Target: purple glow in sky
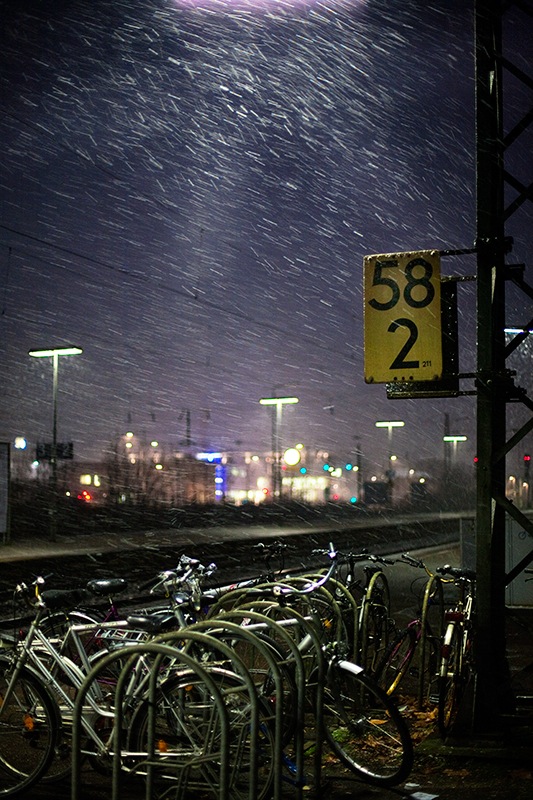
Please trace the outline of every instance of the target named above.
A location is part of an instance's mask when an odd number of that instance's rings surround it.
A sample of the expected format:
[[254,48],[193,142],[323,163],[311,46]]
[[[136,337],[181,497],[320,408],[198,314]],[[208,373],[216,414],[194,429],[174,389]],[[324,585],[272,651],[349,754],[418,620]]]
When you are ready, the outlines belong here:
[[[28,349],[71,342],[83,348],[83,355],[61,363],[59,437],[73,442],[80,458],[95,458],[128,424],[156,428],[161,442],[183,439],[183,410],[192,410],[193,433],[202,449],[269,448],[271,420],[257,400],[273,391],[298,395],[301,402],[283,417],[287,439],[350,454],[357,436],[368,453],[377,453],[376,419],[405,418],[403,451],[421,458],[432,457],[440,446],[444,411],[473,420],[473,400],[388,402],[383,387],[366,387],[363,376],[362,267],[363,255],[404,250],[471,246],[475,236],[473,3],[462,0],[219,2],[208,0],[138,0],[49,3],[3,1],[4,23],[0,34],[1,142],[0,288],[1,440],[23,435],[34,444],[50,435],[50,366],[27,358]],[[462,296],[460,325],[465,348],[462,369],[472,369],[475,334],[471,285]],[[516,260],[531,263],[533,246],[527,209],[511,224]],[[528,21],[520,19],[511,25],[508,41],[527,39]],[[442,271],[470,274],[474,264],[446,262]]]
[[338,9],[349,6],[356,7],[364,5],[368,0],[330,0],[326,2],[322,0],[172,0],[176,7],[183,9],[192,9],[207,10],[215,12],[240,11],[266,11],[271,13],[293,11],[300,9],[325,9],[330,8],[333,13]]

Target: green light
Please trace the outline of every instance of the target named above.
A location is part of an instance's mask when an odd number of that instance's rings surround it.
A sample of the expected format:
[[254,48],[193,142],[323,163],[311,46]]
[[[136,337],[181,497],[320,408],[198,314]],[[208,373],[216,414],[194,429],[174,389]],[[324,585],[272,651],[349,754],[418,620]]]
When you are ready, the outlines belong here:
[[265,405],[295,404],[299,402],[299,398],[295,397],[274,397],[272,398],[262,398],[259,400],[260,404]]

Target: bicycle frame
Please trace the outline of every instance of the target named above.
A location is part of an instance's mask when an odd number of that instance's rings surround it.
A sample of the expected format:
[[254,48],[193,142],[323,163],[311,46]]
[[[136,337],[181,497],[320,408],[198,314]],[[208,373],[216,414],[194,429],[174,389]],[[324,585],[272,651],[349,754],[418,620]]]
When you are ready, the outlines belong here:
[[442,660],[441,665],[441,677],[446,677],[446,659],[449,655],[450,648],[455,629],[459,628],[461,645],[459,650],[458,669],[459,675],[462,674],[464,665],[470,646],[471,621],[473,613],[474,599],[472,592],[466,589],[467,579],[461,579],[461,595],[455,608],[445,612],[445,622],[447,623],[441,651]]
[[[75,646],[80,659],[80,666],[64,655],[56,646],[40,629],[39,625],[46,613],[46,607],[40,605],[23,641],[14,643],[13,667],[5,692],[4,702],[6,706],[24,668],[29,665],[49,689],[59,708],[62,723],[72,718],[75,702],[65,687],[77,693],[92,669],[92,664],[85,649],[81,636],[84,632],[113,628],[127,628],[127,622],[121,621],[106,623],[96,623],[69,627],[67,638],[71,639]],[[93,717],[113,720],[115,711],[108,703],[101,686],[98,682],[93,681],[86,695],[87,705]],[[94,744],[98,756],[110,756],[109,745],[111,738],[103,740],[89,720],[89,714],[83,714],[81,723],[86,734]],[[134,668],[128,688],[129,696],[139,696],[148,681],[149,673],[141,657]],[[3,711],[0,705],[0,717]],[[61,678],[65,678],[62,686]]]

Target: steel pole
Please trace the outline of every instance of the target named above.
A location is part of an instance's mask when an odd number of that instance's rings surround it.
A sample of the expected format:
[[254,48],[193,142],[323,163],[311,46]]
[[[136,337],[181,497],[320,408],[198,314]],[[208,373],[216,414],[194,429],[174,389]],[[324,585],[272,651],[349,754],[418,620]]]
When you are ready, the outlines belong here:
[[501,714],[510,709],[510,679],[505,646],[505,509],[495,499],[505,495],[505,460],[504,451],[506,428],[505,342],[505,248],[504,231],[502,90],[500,57],[502,46],[502,0],[476,0],[475,14],[476,92],[477,297],[477,457],[476,552],[477,596],[476,639],[475,652],[477,671],[473,720],[476,732],[497,731],[501,723]]

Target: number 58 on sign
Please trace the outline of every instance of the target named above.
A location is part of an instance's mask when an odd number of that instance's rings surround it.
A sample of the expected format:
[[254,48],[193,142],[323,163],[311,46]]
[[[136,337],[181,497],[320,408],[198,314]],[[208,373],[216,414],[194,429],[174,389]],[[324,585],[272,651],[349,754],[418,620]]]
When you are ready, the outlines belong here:
[[370,383],[383,383],[439,380],[442,375],[442,350],[440,276],[440,255],[437,250],[366,256],[364,260],[364,352],[365,382]]

